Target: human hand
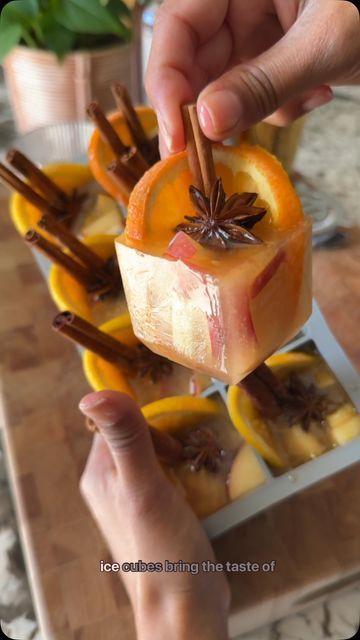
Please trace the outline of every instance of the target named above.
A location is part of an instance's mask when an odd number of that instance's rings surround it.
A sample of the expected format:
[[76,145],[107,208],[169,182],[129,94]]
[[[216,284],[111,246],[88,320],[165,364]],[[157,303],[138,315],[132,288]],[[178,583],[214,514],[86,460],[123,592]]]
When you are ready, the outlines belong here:
[[360,82],[360,27],[359,10],[348,0],[254,0],[250,3],[240,0],[165,0],[157,17],[146,80],[146,88],[151,102],[158,114],[162,155],[179,151],[184,147],[184,134],[180,108],[181,104],[197,101],[198,116],[204,133],[212,140],[222,140],[247,128],[266,117],[271,124],[284,125],[332,99],[332,92],[329,85],[355,84]]
[[[108,544],[115,562],[120,563],[129,562],[160,563],[164,565],[165,561],[197,563],[207,560],[214,561],[212,548],[198,520],[184,499],[167,478],[155,455],[148,427],[136,404],[125,394],[109,391],[104,391],[84,396],[79,406],[82,412],[94,421],[98,428],[80,485],[82,493]],[[227,614],[229,600],[228,584],[223,573],[184,573],[158,572],[130,573],[122,572],[121,575],[132,604],[139,640],[156,639],[187,640],[191,637],[200,640],[226,640]]]

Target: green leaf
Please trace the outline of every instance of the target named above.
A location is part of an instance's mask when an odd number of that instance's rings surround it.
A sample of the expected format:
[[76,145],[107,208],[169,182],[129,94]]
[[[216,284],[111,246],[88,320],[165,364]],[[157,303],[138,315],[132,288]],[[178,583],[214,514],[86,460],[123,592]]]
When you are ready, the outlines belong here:
[[110,34],[114,34],[123,39],[128,37],[128,29],[121,24],[120,20],[114,17],[111,12],[101,5],[99,0],[62,0],[55,12],[56,20],[69,30],[80,33],[101,34],[105,33]]
[[121,17],[131,18],[132,13],[129,8],[125,3],[120,0],[100,0],[100,4],[110,11],[113,16],[123,18]]
[[1,22],[0,27],[0,64],[15,46],[17,46],[21,38],[22,33],[22,29],[21,25],[17,24],[3,25]]
[[67,29],[57,22],[51,12],[52,11],[47,11],[46,13],[42,14],[39,20],[39,25],[42,35],[42,45],[48,50],[53,52],[58,58],[61,61],[67,53],[69,53],[73,48],[75,43],[76,37],[75,33]]
[[31,37],[31,30],[38,14],[38,0],[15,0],[4,6],[1,13],[0,26],[0,61],[23,39],[35,46],[36,42]]
[[7,26],[16,24],[21,26],[24,29],[31,29],[32,25],[38,14],[39,9],[37,0],[15,0],[5,5],[1,13],[1,26]]

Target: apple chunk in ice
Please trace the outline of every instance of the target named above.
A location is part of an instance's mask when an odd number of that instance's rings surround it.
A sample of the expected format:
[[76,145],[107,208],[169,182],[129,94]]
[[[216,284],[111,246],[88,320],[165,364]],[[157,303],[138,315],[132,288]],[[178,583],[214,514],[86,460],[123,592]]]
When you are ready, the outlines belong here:
[[124,235],[117,242],[117,253],[135,334],[152,350],[177,362],[205,372],[227,382],[236,383],[297,332],[309,315],[311,307],[310,279],[311,275],[311,235],[309,222],[304,219],[300,225],[283,232],[269,230],[265,233],[266,241],[260,245],[246,245],[223,252],[203,247],[181,231],[177,233],[161,255],[137,250]]

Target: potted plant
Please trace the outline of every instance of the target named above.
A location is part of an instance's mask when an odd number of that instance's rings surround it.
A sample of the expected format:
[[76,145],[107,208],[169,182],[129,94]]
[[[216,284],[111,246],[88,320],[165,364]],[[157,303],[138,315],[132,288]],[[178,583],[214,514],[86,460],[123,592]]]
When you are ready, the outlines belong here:
[[5,4],[1,12],[0,29],[0,61],[4,68],[6,82],[18,130],[24,132],[42,125],[86,117],[86,107],[91,100],[97,99],[105,111],[114,107],[109,85],[115,80],[121,81],[131,91],[131,12],[123,0],[15,0]]

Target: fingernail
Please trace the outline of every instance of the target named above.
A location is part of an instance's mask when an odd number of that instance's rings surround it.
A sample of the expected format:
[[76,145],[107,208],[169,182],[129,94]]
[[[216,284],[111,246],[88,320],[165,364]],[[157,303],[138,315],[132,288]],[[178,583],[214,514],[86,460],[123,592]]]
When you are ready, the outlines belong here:
[[205,132],[220,134],[228,131],[234,128],[239,122],[241,115],[241,106],[237,95],[231,91],[226,90],[212,92],[204,96],[200,105],[199,114],[200,123]]
[[106,400],[100,396],[96,393],[90,393],[81,399],[78,406],[79,406],[80,411],[86,415],[91,412],[96,408],[102,405],[106,404]]
[[171,136],[163,118],[159,115],[158,123],[159,129],[161,133],[161,136],[169,152],[169,153],[173,153],[177,150],[174,147],[173,140],[172,136]]
[[102,397],[99,392],[97,393],[89,394],[82,399],[79,404],[79,408],[85,415],[93,420],[99,428],[104,428],[112,426],[118,419],[118,406],[110,399],[106,397]]
[[332,90],[329,87],[326,91],[325,89],[320,92],[316,93],[306,100],[303,104],[303,108],[304,112],[309,112],[316,108],[324,105],[328,103],[332,100],[333,96]]

